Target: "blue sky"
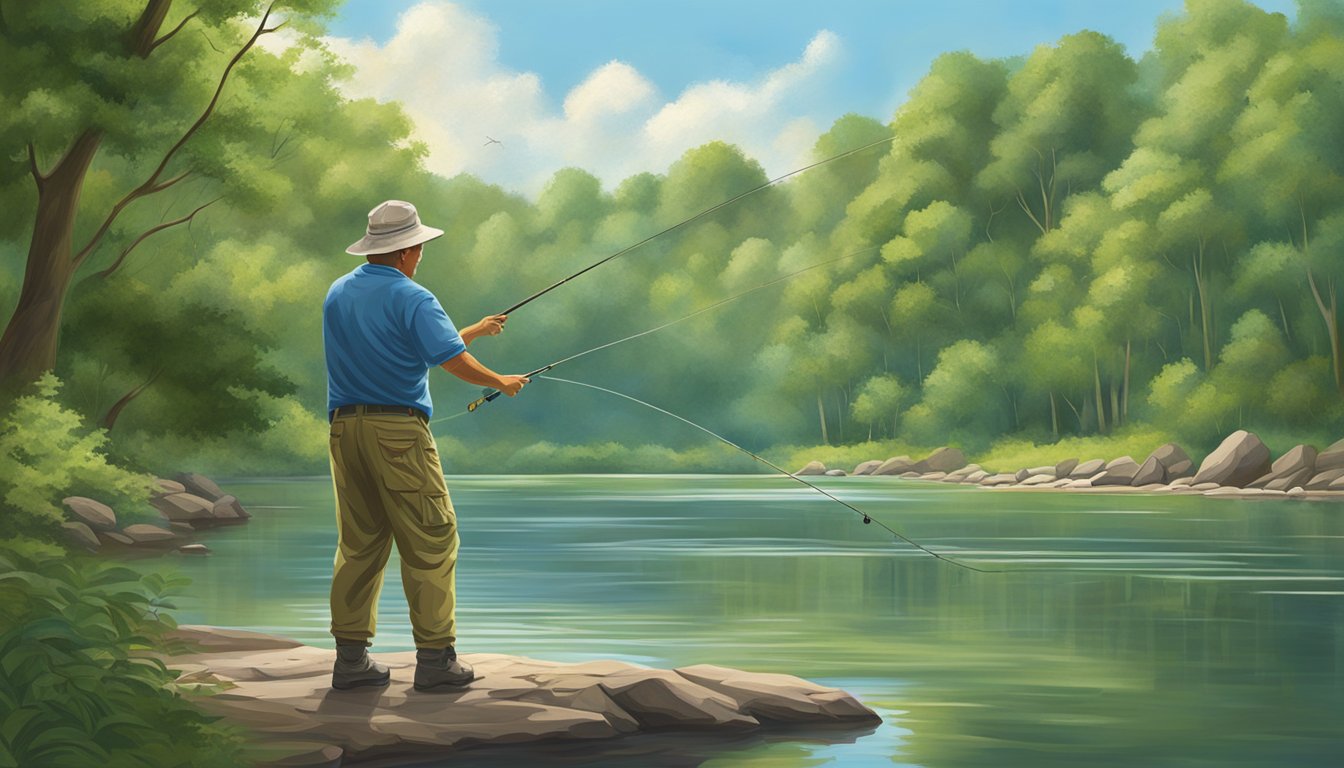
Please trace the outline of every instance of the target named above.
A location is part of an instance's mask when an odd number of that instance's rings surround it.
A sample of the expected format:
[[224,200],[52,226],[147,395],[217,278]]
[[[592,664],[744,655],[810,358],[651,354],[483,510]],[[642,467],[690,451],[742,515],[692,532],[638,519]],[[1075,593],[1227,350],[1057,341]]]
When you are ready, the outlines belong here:
[[[417,81],[419,92],[381,86],[379,81],[396,77],[393,67],[371,72],[353,93],[412,102],[424,101],[428,91],[444,90],[440,103],[412,106],[417,125],[435,122],[457,138],[427,137],[432,153],[446,147],[431,167],[444,174],[463,169],[509,187],[535,192],[553,170],[566,164],[605,163],[600,151],[579,152],[572,145],[603,134],[586,123],[584,131],[567,124],[566,101],[587,82],[587,104],[602,94],[626,94],[628,100],[609,106],[603,124],[617,133],[637,130],[666,106],[681,104],[681,123],[665,114],[656,142],[615,147],[646,155],[647,169],[632,161],[593,169],[608,182],[636,170],[661,170],[685,148],[666,134],[686,125],[688,143],[706,138],[686,124],[696,122],[690,101],[712,110],[714,101],[743,104],[743,120],[716,119],[713,127],[760,158],[771,173],[798,159],[799,149],[838,116],[851,111],[886,120],[939,53],[965,49],[987,58],[1017,55],[1081,29],[1095,29],[1118,40],[1137,58],[1150,47],[1155,25],[1161,15],[1181,12],[1181,0],[1076,1],[1054,0],[908,2],[904,0],[831,0],[824,2],[597,0],[427,0],[348,0],[330,27],[332,35],[350,40],[349,56],[364,70],[375,70],[388,59],[433,74]],[[421,3],[419,28],[444,24],[436,45],[427,32],[417,46],[409,37],[393,48],[402,14]],[[503,138],[507,152],[474,153],[476,135],[509,134]],[[1293,15],[1293,0],[1258,0],[1263,9]],[[548,158],[541,144],[564,140],[566,152]],[[765,136],[766,125],[788,126],[775,136]],[[755,123],[745,117],[751,107],[763,114]],[[611,110],[630,119],[610,125]],[[480,80],[476,90],[452,81]],[[460,116],[469,111],[481,117],[474,124]],[[737,87],[714,92],[712,82]]]

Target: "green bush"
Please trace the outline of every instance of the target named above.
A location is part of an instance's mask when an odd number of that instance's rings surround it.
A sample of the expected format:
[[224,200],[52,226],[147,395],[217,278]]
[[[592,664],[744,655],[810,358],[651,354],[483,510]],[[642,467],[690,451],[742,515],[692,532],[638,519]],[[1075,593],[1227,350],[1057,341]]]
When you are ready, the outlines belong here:
[[153,766],[235,766],[243,763],[240,738],[197,711],[174,687],[175,674],[149,652],[166,648],[165,634],[175,627],[165,595],[184,583],[158,574],[144,575],[124,566],[25,550],[8,541],[0,544],[0,766],[88,767]]
[[57,543],[63,514],[59,499],[71,494],[90,495],[125,509],[144,505],[153,479],[114,466],[104,456],[106,433],[84,427],[78,415],[56,403],[59,381],[48,375],[38,383],[35,393],[17,399],[0,422],[0,518],[7,536],[0,543],[0,767],[229,766],[241,764],[240,739],[197,711],[174,687],[175,676],[150,652],[169,649],[164,635],[175,627],[166,595],[183,581],[66,553]]
[[152,487],[152,478],[127,471],[108,462],[104,454],[107,440],[105,431],[86,428],[78,414],[61,406],[56,399],[61,383],[49,373],[37,382],[34,393],[18,398],[9,412],[0,422],[0,509],[6,534],[11,537],[55,541],[64,516],[59,500],[68,495],[90,495],[121,509],[136,509],[144,506]]

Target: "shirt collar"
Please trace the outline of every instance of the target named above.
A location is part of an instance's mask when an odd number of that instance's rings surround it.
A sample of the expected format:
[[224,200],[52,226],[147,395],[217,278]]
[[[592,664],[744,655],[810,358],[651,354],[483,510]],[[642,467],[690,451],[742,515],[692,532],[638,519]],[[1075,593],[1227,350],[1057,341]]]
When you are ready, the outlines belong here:
[[405,277],[404,273],[397,269],[390,266],[370,263],[366,263],[354,270],[362,275],[383,275],[390,276]]

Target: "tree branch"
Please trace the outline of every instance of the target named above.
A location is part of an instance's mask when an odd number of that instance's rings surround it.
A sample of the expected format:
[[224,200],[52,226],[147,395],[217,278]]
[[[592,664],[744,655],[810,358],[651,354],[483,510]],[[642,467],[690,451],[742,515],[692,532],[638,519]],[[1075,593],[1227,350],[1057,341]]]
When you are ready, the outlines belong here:
[[193,172],[188,170],[171,179],[155,185],[147,190],[146,195],[157,193],[167,189],[191,176]]
[[[271,2],[252,36],[233,56],[225,67],[210,101],[200,116],[165,154],[156,168],[146,180],[119,200],[86,245],[76,255],[73,260],[77,268],[82,263],[98,244],[124,209],[132,202],[161,190],[182,179],[183,175],[161,185],[159,179],[173,158],[200,129],[214,112],[228,79],[234,68],[263,35],[275,32],[282,27],[284,23],[271,27],[266,26],[276,2]],[[162,0],[151,0],[152,4]]]
[[1040,222],[1031,210],[1020,189],[1018,189],[1016,198],[1019,205],[1043,234],[1047,232],[1046,228]]
[[143,59],[148,57],[154,48],[154,41],[172,5],[172,0],[148,0],[144,9],[134,25],[128,33],[128,40],[130,49],[133,54]]
[[27,152],[30,168],[30,172],[40,190],[44,185],[48,177],[41,172],[39,168],[36,156],[36,151],[32,142],[27,143]]
[[96,276],[103,279],[110,277],[121,265],[130,252],[145,240],[159,232],[172,227],[191,222],[197,214],[214,203],[219,201],[222,197],[210,201],[198,207],[190,213],[177,219],[159,224],[147,230],[139,236],[121,252],[114,262],[107,268],[97,273]]
[[152,53],[156,48],[165,43],[175,35],[193,18],[199,14],[199,10],[193,12],[186,17],[173,29],[156,40],[149,46],[148,53]]

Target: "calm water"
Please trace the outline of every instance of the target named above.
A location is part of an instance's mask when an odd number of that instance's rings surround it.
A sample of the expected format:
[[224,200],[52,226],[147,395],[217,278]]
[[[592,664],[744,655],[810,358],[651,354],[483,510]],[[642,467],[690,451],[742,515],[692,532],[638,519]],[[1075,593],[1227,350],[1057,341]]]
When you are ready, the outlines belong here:
[[[1340,766],[1344,757],[1344,504],[1000,492],[861,477],[831,480],[826,488],[924,545],[987,567],[1031,569],[1011,574],[979,574],[948,565],[896,543],[843,507],[784,478],[704,476],[449,477],[463,539],[458,580],[460,651],[520,654],[561,661],[613,658],[662,667],[707,663],[794,674],[851,691],[884,716],[884,726],[861,732],[777,733],[744,741],[647,738],[534,753],[484,751],[458,756],[450,765],[759,766]],[[329,644],[327,596],[335,537],[329,480],[235,482],[228,485],[256,515],[251,523],[207,535],[213,557],[180,560],[192,580],[179,619],[285,634],[315,645]],[[412,648],[394,554],[382,596],[376,652]]]

